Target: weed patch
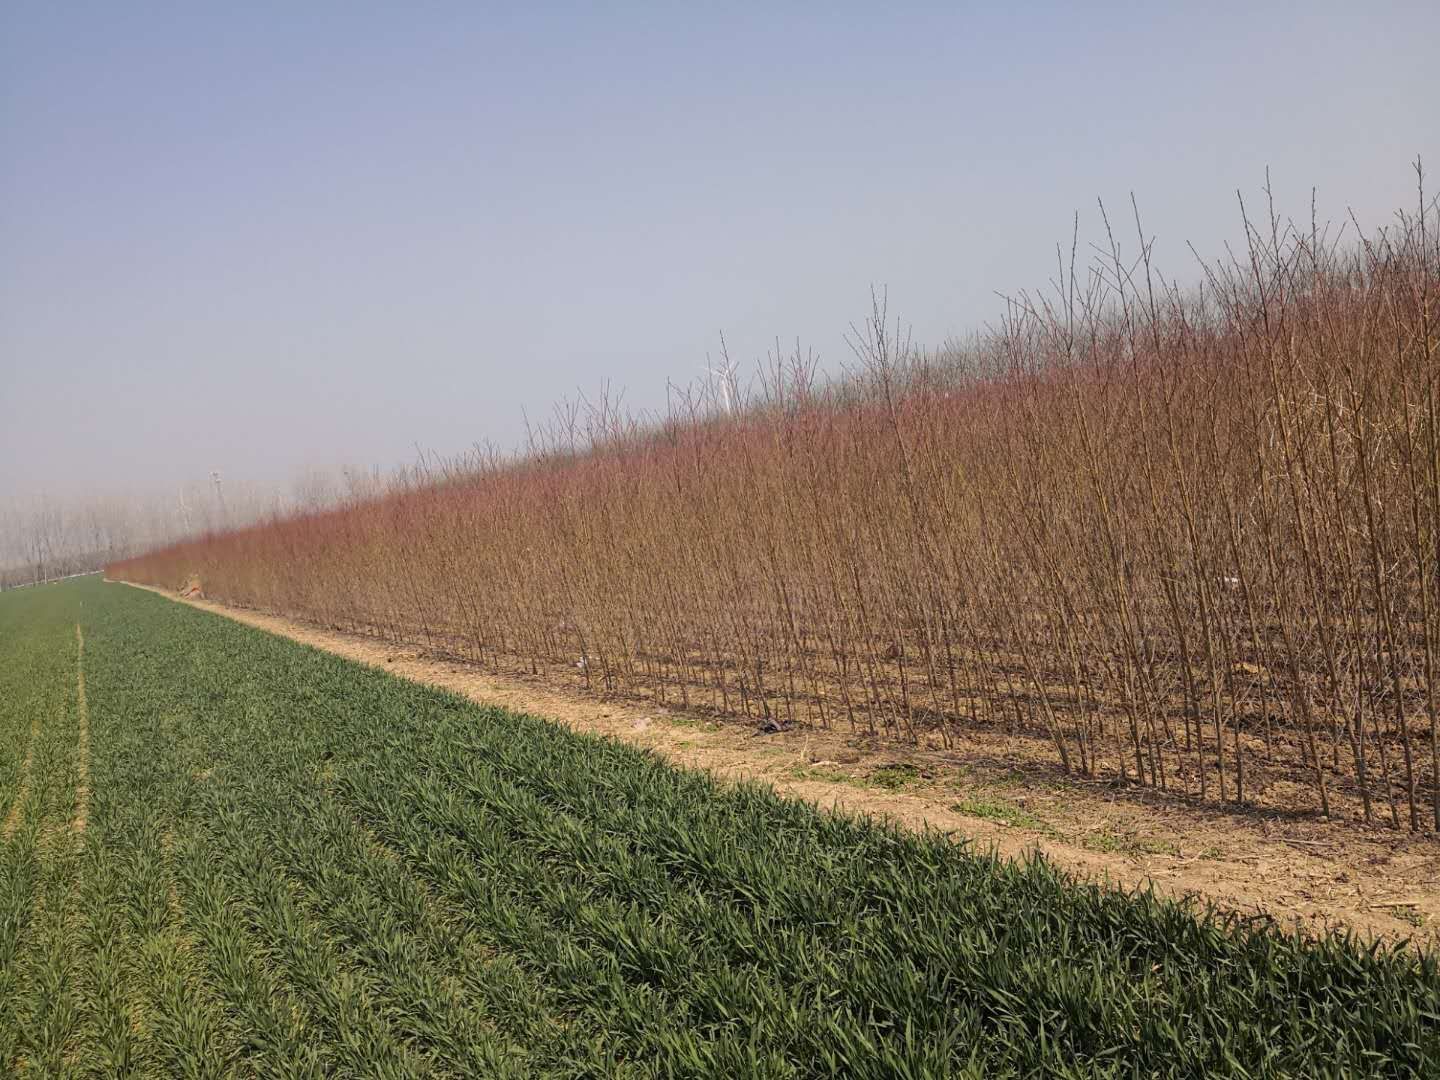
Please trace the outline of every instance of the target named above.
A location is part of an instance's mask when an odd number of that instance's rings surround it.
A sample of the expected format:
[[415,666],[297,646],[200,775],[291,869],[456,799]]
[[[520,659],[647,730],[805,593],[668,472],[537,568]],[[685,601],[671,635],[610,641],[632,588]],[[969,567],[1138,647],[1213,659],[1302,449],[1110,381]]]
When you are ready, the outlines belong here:
[[950,809],[955,812],[1005,825],[1053,834],[1054,830],[1042,819],[1019,805],[998,799],[977,796],[965,799],[951,805]]

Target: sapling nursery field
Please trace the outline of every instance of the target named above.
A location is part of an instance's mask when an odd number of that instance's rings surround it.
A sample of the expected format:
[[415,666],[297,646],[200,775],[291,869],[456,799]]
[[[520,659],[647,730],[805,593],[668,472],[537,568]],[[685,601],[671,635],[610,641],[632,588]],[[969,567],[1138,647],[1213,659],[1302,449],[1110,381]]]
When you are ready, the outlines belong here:
[[932,835],[911,835],[665,765],[641,751],[426,688],[125,586],[90,578],[0,596],[0,1067],[34,1076],[929,1077],[956,1076],[1412,1076],[1440,1070],[1440,971],[1432,954],[1344,937],[1304,940],[1273,926],[1071,881],[1042,861],[1005,863]]
[[920,349],[891,321],[882,298],[851,338],[856,360],[843,375],[826,373],[812,354],[772,355],[746,395],[672,394],[664,415],[630,415],[607,397],[565,408],[515,456],[483,451],[424,463],[384,493],[197,536],[107,566],[109,577],[176,590],[200,588],[208,599],[460,656],[484,666],[751,720],[951,747],[998,735],[1026,740],[1025,768],[1045,759],[1073,777],[1152,789],[1191,804],[1440,834],[1440,210],[1420,185],[1415,208],[1369,236],[1328,235],[1277,216],[1242,217],[1249,243],[1189,289],[1162,275],[1138,220],[1127,251],[1111,233],[1090,266],[1063,263],[1050,287],[1014,297],[992,328],[962,346]]

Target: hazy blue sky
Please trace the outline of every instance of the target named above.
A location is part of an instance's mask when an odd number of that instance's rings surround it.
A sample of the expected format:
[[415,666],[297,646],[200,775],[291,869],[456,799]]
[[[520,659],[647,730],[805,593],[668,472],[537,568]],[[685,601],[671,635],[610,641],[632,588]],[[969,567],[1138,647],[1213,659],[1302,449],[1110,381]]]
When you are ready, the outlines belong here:
[[865,313],[870,283],[888,284],[893,309],[930,343],[972,329],[998,312],[995,293],[1044,283],[1076,209],[1091,223],[1097,195],[1120,204],[1134,189],[1166,266],[1187,269],[1186,240],[1213,254],[1237,233],[1234,189],[1257,193],[1269,165],[1283,206],[1301,213],[1317,185],[1322,214],[1376,224],[1415,199],[1410,161],[1422,153],[1440,178],[1440,3],[1376,3],[623,5],[80,3],[0,1],[0,495],[158,489],[222,468],[229,476],[286,484],[300,466],[406,460],[415,443],[446,453],[487,437],[508,444],[558,397],[609,378],[636,407],[661,403],[665,381],[696,378],[723,328],[736,360],[751,364],[777,335],[841,362],[845,326]]

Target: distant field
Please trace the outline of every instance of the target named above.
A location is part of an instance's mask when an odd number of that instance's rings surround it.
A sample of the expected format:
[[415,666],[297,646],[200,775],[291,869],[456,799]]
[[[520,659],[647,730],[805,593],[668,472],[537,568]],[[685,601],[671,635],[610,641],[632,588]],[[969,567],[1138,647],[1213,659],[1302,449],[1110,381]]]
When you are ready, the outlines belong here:
[[1440,975],[1433,957],[1334,939],[1305,943],[1264,926],[1222,922],[1155,899],[1072,885],[1044,864],[1011,865],[972,855],[942,839],[910,836],[665,766],[633,748],[576,735],[537,719],[484,708],[156,597],[89,579],[6,594],[0,605],[0,1062],[24,1075],[932,1077],[948,1076],[1433,1075],[1440,1066]]

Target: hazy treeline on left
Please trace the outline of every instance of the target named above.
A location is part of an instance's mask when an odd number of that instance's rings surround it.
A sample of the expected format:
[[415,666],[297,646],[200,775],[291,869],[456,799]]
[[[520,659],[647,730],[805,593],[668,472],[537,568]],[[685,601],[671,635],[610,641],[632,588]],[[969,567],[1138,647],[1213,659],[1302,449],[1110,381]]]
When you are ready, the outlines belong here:
[[250,525],[277,517],[334,507],[349,500],[381,494],[394,480],[375,471],[347,465],[336,470],[312,469],[296,476],[288,486],[263,485],[226,479],[215,474],[165,493],[62,498],[46,494],[6,499],[0,494],[0,590],[101,570],[106,564],[189,537]]

